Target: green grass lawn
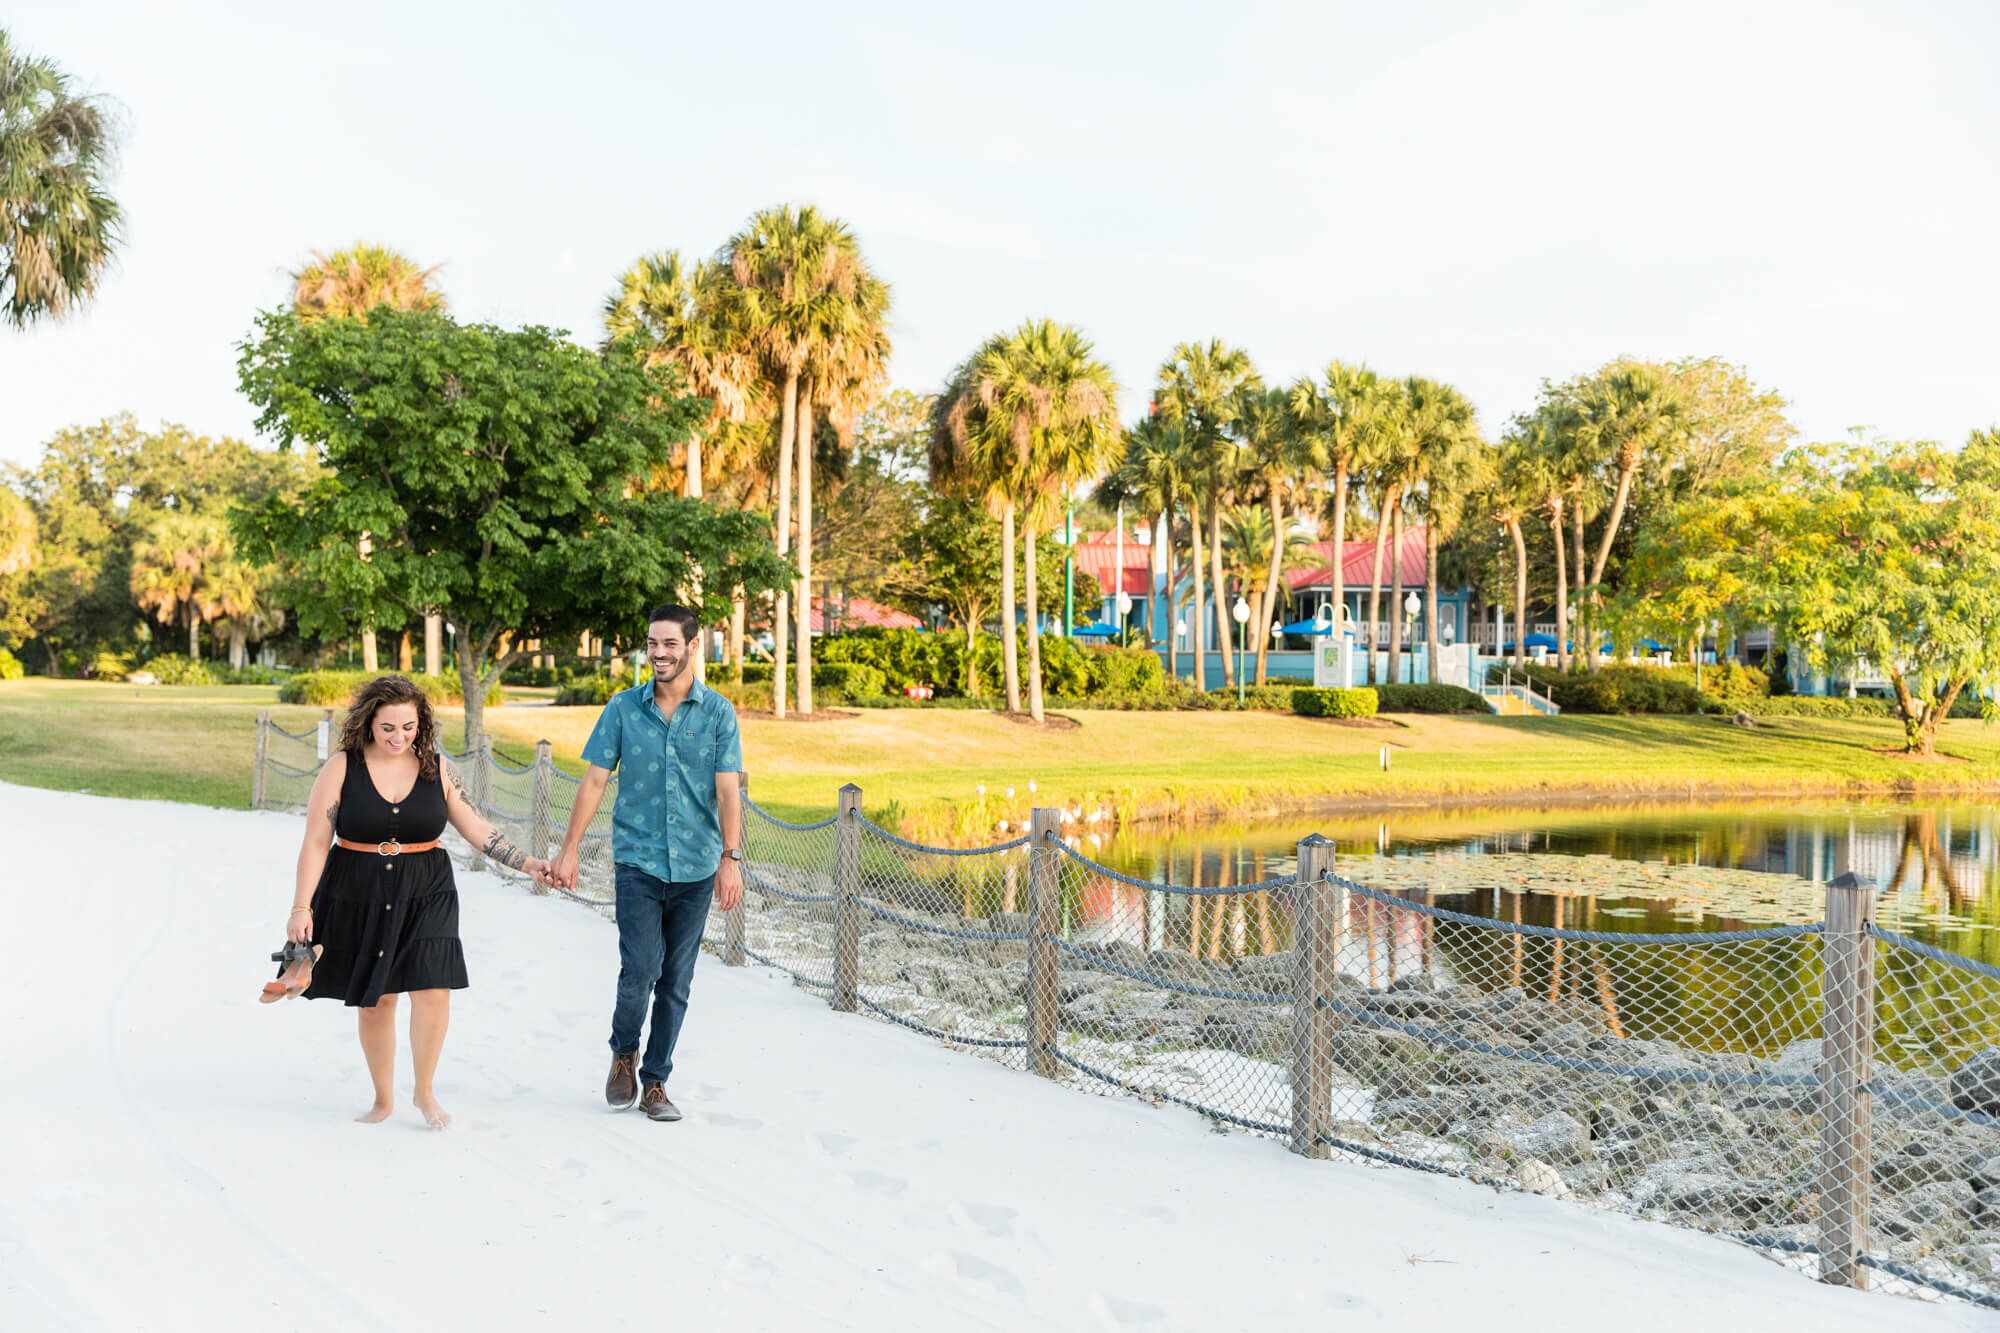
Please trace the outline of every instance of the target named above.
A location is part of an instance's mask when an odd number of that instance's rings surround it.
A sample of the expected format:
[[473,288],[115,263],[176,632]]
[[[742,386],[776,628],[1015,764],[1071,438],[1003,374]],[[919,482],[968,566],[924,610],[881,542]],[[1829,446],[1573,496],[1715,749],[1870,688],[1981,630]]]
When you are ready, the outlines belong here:
[[[743,742],[755,800],[778,813],[796,816],[830,811],[843,781],[861,784],[868,809],[923,834],[966,837],[1023,816],[1031,804],[1107,805],[1126,818],[1276,811],[1314,803],[1552,795],[1570,793],[1717,795],[1735,792],[1940,791],[2000,786],[2000,731],[1973,720],[1947,723],[1940,739],[1945,760],[1921,764],[1872,752],[1901,743],[1893,722],[1778,719],[1751,732],[1712,718],[1525,718],[1412,716],[1363,726],[1265,713],[1151,713],[1057,710],[1080,726],[1039,731],[991,713],[871,709],[813,723],[746,717]],[[34,679],[0,684],[0,780],[35,786],[247,808],[257,709],[269,706],[278,725],[301,732],[320,719],[320,709],[277,705],[271,687],[146,687]],[[494,707],[486,713],[499,753],[525,763],[539,738],[549,739],[558,765],[573,774],[597,709]],[[459,749],[462,715],[449,709],[440,714],[447,744]],[[1378,768],[1378,748],[1392,747],[1390,772]]]

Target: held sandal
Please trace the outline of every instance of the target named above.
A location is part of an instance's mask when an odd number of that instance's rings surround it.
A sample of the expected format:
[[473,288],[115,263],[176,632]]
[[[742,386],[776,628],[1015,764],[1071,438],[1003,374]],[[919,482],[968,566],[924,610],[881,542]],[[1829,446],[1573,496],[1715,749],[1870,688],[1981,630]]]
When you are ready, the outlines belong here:
[[281,950],[272,954],[270,960],[282,964],[277,978],[263,986],[259,999],[261,1003],[270,1003],[302,993],[310,984],[312,968],[323,951],[323,946],[288,940]]

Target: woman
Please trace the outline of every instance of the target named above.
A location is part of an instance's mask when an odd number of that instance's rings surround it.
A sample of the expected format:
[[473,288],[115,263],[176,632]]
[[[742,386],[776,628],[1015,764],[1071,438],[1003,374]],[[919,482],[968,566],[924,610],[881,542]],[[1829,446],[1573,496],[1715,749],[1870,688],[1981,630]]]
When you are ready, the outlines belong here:
[[415,1102],[431,1128],[442,1129],[451,1122],[433,1094],[433,1078],[448,1024],[450,991],[469,985],[458,930],[458,899],[449,855],[437,842],[447,822],[488,858],[544,880],[548,863],[525,855],[475,809],[463,779],[441,760],[429,701],[408,679],[382,675],[359,689],[343,725],[339,749],[321,769],[309,798],[308,824],[299,858],[287,939],[323,949],[308,968],[307,998],[337,997],[359,1010],[359,1036],[374,1090],[373,1105],[357,1120],[377,1124],[393,1111],[396,996],[409,994]]

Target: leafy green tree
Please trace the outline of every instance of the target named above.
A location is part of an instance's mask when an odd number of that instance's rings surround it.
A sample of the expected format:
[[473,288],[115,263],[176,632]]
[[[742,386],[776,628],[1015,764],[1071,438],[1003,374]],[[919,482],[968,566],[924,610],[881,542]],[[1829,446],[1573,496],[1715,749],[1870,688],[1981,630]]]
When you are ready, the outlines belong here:
[[1870,663],[1888,679],[1904,729],[1907,754],[1933,754],[1938,726],[1965,687],[2000,685],[2000,430],[1976,431],[1956,453],[1931,444],[1863,443],[1807,449],[1788,458],[1775,485],[1749,488],[1711,507],[1722,519],[1720,530],[1685,544],[1741,585],[1744,605],[1779,627],[1791,651],[1822,672]]
[[112,126],[100,102],[73,94],[69,78],[53,62],[20,52],[5,29],[0,29],[0,310],[17,329],[44,318],[61,318],[92,294],[122,241],[123,212],[105,188],[114,149]]
[[[1223,590],[1220,551],[1220,513],[1224,495],[1237,473],[1237,441],[1232,432],[1244,388],[1262,383],[1247,352],[1213,339],[1206,344],[1182,343],[1159,369],[1154,395],[1154,410],[1170,424],[1181,426],[1200,464],[1209,550],[1208,581],[1213,584],[1216,642],[1222,649],[1223,682],[1234,683],[1233,661],[1226,649],[1231,637],[1229,612]],[[1197,676],[1200,681],[1206,611],[1204,607],[1204,575],[1197,537],[1193,599]]]
[[[1272,609],[1277,605],[1286,552],[1293,545],[1289,515],[1306,483],[1305,462],[1290,406],[1290,389],[1257,385],[1240,390],[1236,432],[1241,443],[1239,488],[1246,498],[1261,500],[1264,507],[1258,540],[1250,542],[1251,529],[1237,516],[1238,550],[1247,557],[1239,584],[1248,594],[1250,616],[1245,629],[1255,640],[1255,684],[1266,683]],[[1264,568],[1261,582],[1252,572],[1258,564]]]
[[29,574],[37,562],[38,526],[33,508],[12,488],[0,484],[0,647],[10,648],[23,644],[30,635],[35,612],[29,600]]
[[1425,526],[1426,588],[1425,606],[1427,658],[1434,672],[1440,641],[1438,613],[1440,544],[1455,538],[1474,496],[1490,482],[1490,460],[1478,432],[1472,404],[1454,387],[1413,376],[1404,385],[1411,414],[1414,449],[1412,501]]
[[[640,484],[684,445],[703,408],[647,369],[630,343],[594,355],[552,330],[461,326],[442,315],[378,310],[367,320],[302,321],[293,313],[266,313],[241,349],[241,389],[259,410],[258,426],[287,450],[300,445],[314,451],[327,472],[295,505],[278,499],[238,516],[246,548],[258,559],[284,554],[301,563],[307,594],[296,613],[306,632],[347,624],[351,617],[439,609],[451,631],[465,695],[467,743],[483,737],[483,694],[530,639],[571,637],[596,625],[640,626],[651,604],[677,597],[702,612],[694,570],[706,571],[710,588],[742,586],[754,594],[781,586],[791,571],[772,551],[760,517],[686,498],[647,493]],[[358,547],[363,533],[377,535],[369,558]]]
[[240,669],[247,664],[247,644],[252,639],[262,639],[283,629],[287,613],[274,599],[275,573],[269,569],[261,569],[239,559],[227,558],[206,576],[207,588],[220,633],[227,631],[229,660],[231,668]]

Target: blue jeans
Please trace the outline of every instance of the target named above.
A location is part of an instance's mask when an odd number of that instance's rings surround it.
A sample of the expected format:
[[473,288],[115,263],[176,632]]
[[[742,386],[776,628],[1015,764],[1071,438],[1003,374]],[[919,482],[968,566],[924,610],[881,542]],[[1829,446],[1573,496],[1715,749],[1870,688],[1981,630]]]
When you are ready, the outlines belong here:
[[636,867],[618,863],[615,867],[615,912],[619,936],[620,970],[609,1046],[616,1055],[637,1053],[649,992],[652,998],[652,1024],[639,1072],[642,1083],[665,1082],[672,1068],[672,1054],[685,1016],[699,947],[714,888],[714,876],[691,882],[666,882]]

